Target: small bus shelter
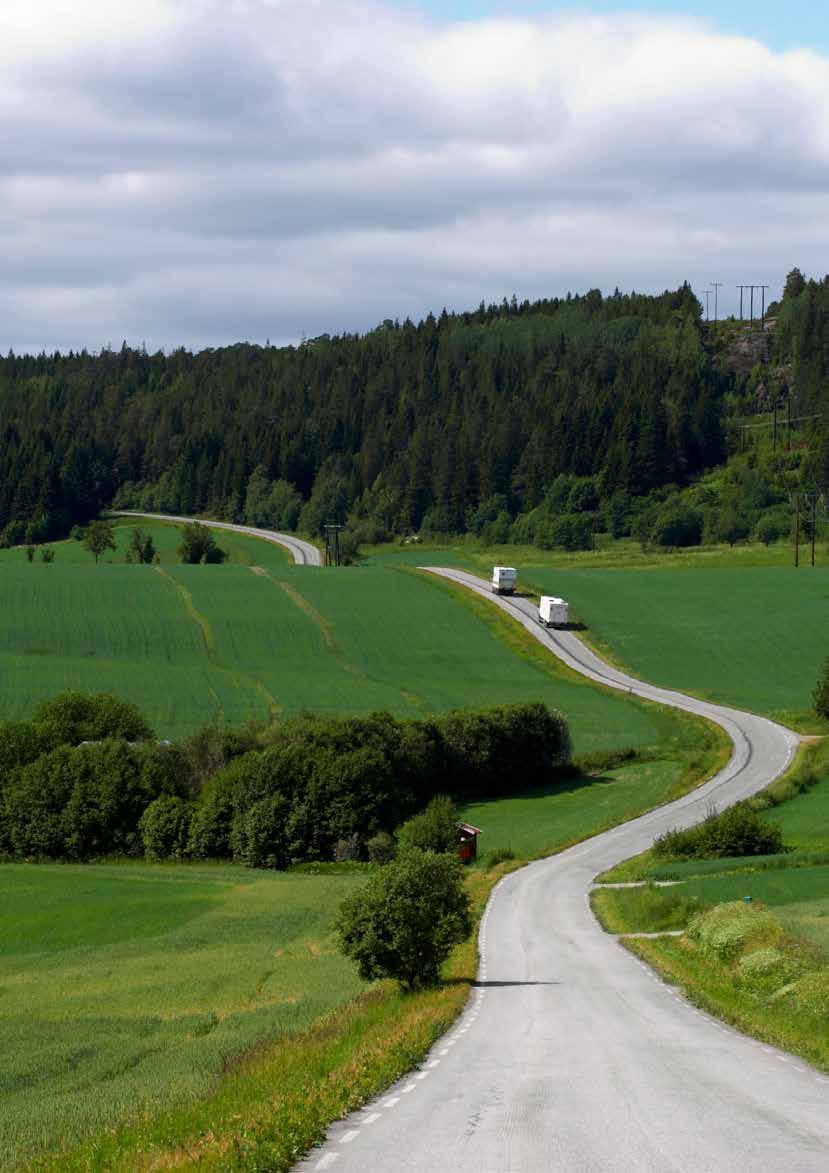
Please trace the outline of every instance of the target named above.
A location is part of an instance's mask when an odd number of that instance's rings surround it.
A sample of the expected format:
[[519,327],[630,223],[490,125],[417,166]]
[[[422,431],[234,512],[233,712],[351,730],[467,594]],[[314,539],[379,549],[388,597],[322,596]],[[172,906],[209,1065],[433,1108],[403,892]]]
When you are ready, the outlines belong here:
[[465,863],[475,860],[477,856],[477,837],[481,834],[481,830],[467,823],[462,822],[458,824],[458,854],[461,860]]

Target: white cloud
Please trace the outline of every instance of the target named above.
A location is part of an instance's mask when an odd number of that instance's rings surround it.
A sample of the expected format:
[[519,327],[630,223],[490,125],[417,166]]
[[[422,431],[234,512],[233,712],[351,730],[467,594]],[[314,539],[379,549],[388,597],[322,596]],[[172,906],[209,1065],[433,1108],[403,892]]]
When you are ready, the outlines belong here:
[[0,347],[91,346],[126,337],[153,345],[200,344],[368,327],[381,318],[510,295],[539,296],[597,285],[660,289],[683,280],[778,281],[792,264],[822,273],[829,265],[825,209],[829,185],[829,60],[812,52],[774,53],[757,41],[723,36],[699,24],[641,16],[568,16],[444,25],[357,0],[89,0],[6,0],[0,12],[0,256]]

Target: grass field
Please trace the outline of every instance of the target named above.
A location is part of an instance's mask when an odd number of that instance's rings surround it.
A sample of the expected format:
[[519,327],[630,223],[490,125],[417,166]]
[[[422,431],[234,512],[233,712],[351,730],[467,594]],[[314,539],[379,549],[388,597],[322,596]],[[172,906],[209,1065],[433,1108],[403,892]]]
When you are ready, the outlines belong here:
[[660,746],[634,760],[614,765],[591,776],[544,788],[532,788],[502,797],[469,803],[463,807],[462,817],[482,831],[478,843],[480,856],[485,862],[492,852],[511,851],[516,858],[529,859],[544,856],[679,796],[725,762],[731,746],[720,732],[700,722],[676,721],[672,731],[667,723],[672,715],[664,713],[666,724]]
[[339,900],[361,880],[350,876],[297,876],[224,867],[144,866],[0,866],[0,1049],[2,1053],[0,1147],[4,1169],[41,1146],[52,1148],[109,1127],[128,1114],[159,1111],[172,1091],[180,1101],[203,1095],[227,1061],[262,1039],[297,1031],[358,992],[360,984],[331,941],[330,922]]
[[[163,558],[157,568],[104,562],[97,566],[76,542],[59,543],[54,564],[27,563],[21,550],[0,552],[0,607],[6,621],[0,629],[0,716],[26,717],[38,701],[67,687],[112,691],[138,704],[160,736],[176,737],[218,718],[230,724],[308,709],[336,713],[386,709],[402,717],[457,707],[539,699],[560,708],[569,716],[577,752],[655,744],[662,736],[658,713],[619,697],[605,694],[559,670],[551,656],[540,662],[516,653],[480,615],[437,583],[387,565],[325,570],[293,567],[273,545],[245,537],[226,543],[236,559],[223,566],[183,566],[175,560],[176,527],[147,523]],[[123,556],[131,525],[120,525],[118,558]]]
[[[360,876],[279,874],[220,865],[0,865],[0,1046],[3,1056],[0,1152],[11,1154],[3,1168],[32,1153],[33,1146],[86,1145],[72,1168],[104,1167],[90,1156],[111,1144],[128,1154],[118,1167],[131,1168],[132,1145],[165,1143],[198,1120],[201,1131],[218,1127],[208,1107],[215,1094],[231,1130],[242,1111],[232,1057],[275,1037],[295,1035],[362,989],[350,965],[334,951],[329,926],[334,908],[361,880]],[[694,732],[683,724],[658,760],[628,763],[604,772],[593,781],[471,806],[465,811],[484,831],[481,854],[509,845],[519,859],[555,849],[664,798],[683,780]],[[427,1018],[385,986],[379,1001],[353,1013],[385,1031],[411,1017],[424,1049],[462,1003],[466,993],[452,987],[424,996],[433,1010]],[[326,1079],[299,1044],[272,1061],[290,1067],[291,1095],[309,1096],[320,1112]],[[389,1044],[389,1053],[373,1054],[364,1078],[394,1077],[412,1062],[417,1052]],[[353,1021],[346,1016],[343,1038],[319,1028],[326,1056],[338,1061],[354,1040]],[[490,874],[471,868],[468,878],[473,891],[492,882]],[[356,1076],[349,1065],[342,1078],[346,1103]],[[464,954],[468,980],[474,972],[474,944]],[[266,1127],[267,1097],[264,1107],[257,1102],[256,1127]],[[127,1123],[143,1112],[146,1119],[132,1134]],[[123,1121],[128,1132],[111,1141]],[[230,1065],[230,1077],[215,1080]],[[265,1094],[258,1078],[254,1094]]]
[[534,567],[525,570],[523,579],[545,593],[559,593],[569,600],[575,617],[588,625],[588,636],[634,672],[647,680],[703,695],[716,701],[787,719],[806,715],[811,705],[811,692],[829,648],[824,637],[829,613],[829,569],[808,567],[797,573],[781,567],[744,567],[739,569],[557,570]]

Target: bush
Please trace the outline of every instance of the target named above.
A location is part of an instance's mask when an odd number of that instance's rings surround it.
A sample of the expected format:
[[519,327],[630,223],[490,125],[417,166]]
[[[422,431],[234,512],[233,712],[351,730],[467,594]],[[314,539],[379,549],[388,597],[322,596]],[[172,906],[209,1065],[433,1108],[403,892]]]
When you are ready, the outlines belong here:
[[425,851],[452,853],[457,851],[458,837],[458,814],[455,805],[448,796],[438,795],[433,798],[424,811],[405,822],[398,831],[398,842],[401,849],[415,848]]
[[798,1010],[818,1017],[825,1022],[829,1021],[829,970],[821,969],[806,974],[802,977],[778,990],[773,996],[773,1002],[787,1002]]
[[741,902],[728,902],[697,914],[690,921],[687,930],[687,936],[696,942],[703,953],[725,963],[733,961],[750,946],[776,946],[782,937],[782,927],[775,917],[765,909]]
[[571,761],[571,745],[568,727],[563,715],[539,702],[533,702],[480,710],[456,710],[437,720],[435,724],[443,742],[444,762],[443,773],[454,794],[479,796],[504,791],[506,779],[520,778],[522,785],[530,785],[550,779],[552,773],[566,766]]
[[44,730],[33,722],[19,721],[0,722],[0,786],[4,774],[20,766],[27,765],[52,747],[47,740]]
[[150,738],[153,733],[139,710],[134,706],[108,693],[90,694],[69,690],[41,703],[35,711],[34,722],[42,726],[51,745],[77,745],[85,741],[99,741],[109,738],[122,738],[130,742]]
[[147,791],[142,780],[140,755],[135,748],[122,741],[111,740],[77,747],[62,746],[22,768],[4,792],[2,820],[9,849],[17,857],[40,856],[81,860],[112,853],[135,854],[140,850],[138,826],[141,815],[156,795]]
[[408,849],[370,878],[366,886],[343,902],[336,923],[342,951],[357,963],[360,975],[366,981],[392,977],[408,990],[436,984],[439,979],[439,969],[454,946],[466,938],[471,930],[469,897],[464,889],[461,864],[456,856]]
[[683,830],[671,830],[655,840],[653,847],[656,857],[680,859],[738,857],[776,854],[785,850],[780,829],[764,822],[758,813],[746,802],[740,802],[720,814],[713,812],[699,825]]
[[770,945],[755,950],[744,955],[740,960],[737,967],[737,975],[741,984],[757,992],[767,993],[778,988],[791,981],[803,969],[796,961],[776,947]]
[[167,859],[181,860],[186,853],[191,813],[190,805],[182,798],[172,795],[162,795],[148,805],[139,821],[139,829],[145,854],[148,859],[159,861]]
[[817,714],[825,718],[829,719],[829,659],[827,659],[824,665],[821,677],[820,677],[813,693],[813,702],[814,708]]
[[333,857],[333,861],[339,863],[360,860],[362,853],[362,843],[359,834],[354,833],[346,838],[337,840],[334,846]]
[[374,864],[384,865],[394,858],[396,851],[396,845],[393,836],[382,830],[368,840],[366,846],[369,861]]
[[687,547],[699,545],[702,537],[702,517],[698,510],[683,503],[671,503],[665,505],[657,515],[650,532],[650,539],[656,544],[663,547]]
[[788,535],[791,523],[788,518],[777,513],[766,513],[758,520],[756,528],[756,536],[758,540],[768,547]]
[[181,527],[182,540],[177,549],[177,553],[184,564],[213,563],[224,561],[226,554],[217,546],[215,537],[211,528],[198,522],[194,522]]

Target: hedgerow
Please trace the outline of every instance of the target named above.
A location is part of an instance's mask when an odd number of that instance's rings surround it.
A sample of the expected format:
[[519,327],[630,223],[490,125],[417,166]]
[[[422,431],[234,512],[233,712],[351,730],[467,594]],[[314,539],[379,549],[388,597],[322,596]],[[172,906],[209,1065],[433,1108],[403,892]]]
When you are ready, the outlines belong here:
[[83,860],[110,854],[146,854],[149,858],[230,858],[246,866],[284,869],[301,862],[392,857],[391,834],[442,792],[461,797],[503,793],[506,779],[515,778],[519,785],[549,781],[570,762],[570,736],[564,717],[538,703],[456,712],[423,721],[401,721],[384,712],[346,719],[304,715],[262,730],[231,734],[215,729],[176,745],[153,742],[140,713],[113,697],[66,694],[41,708],[38,722],[0,724],[0,851],[10,856]]

